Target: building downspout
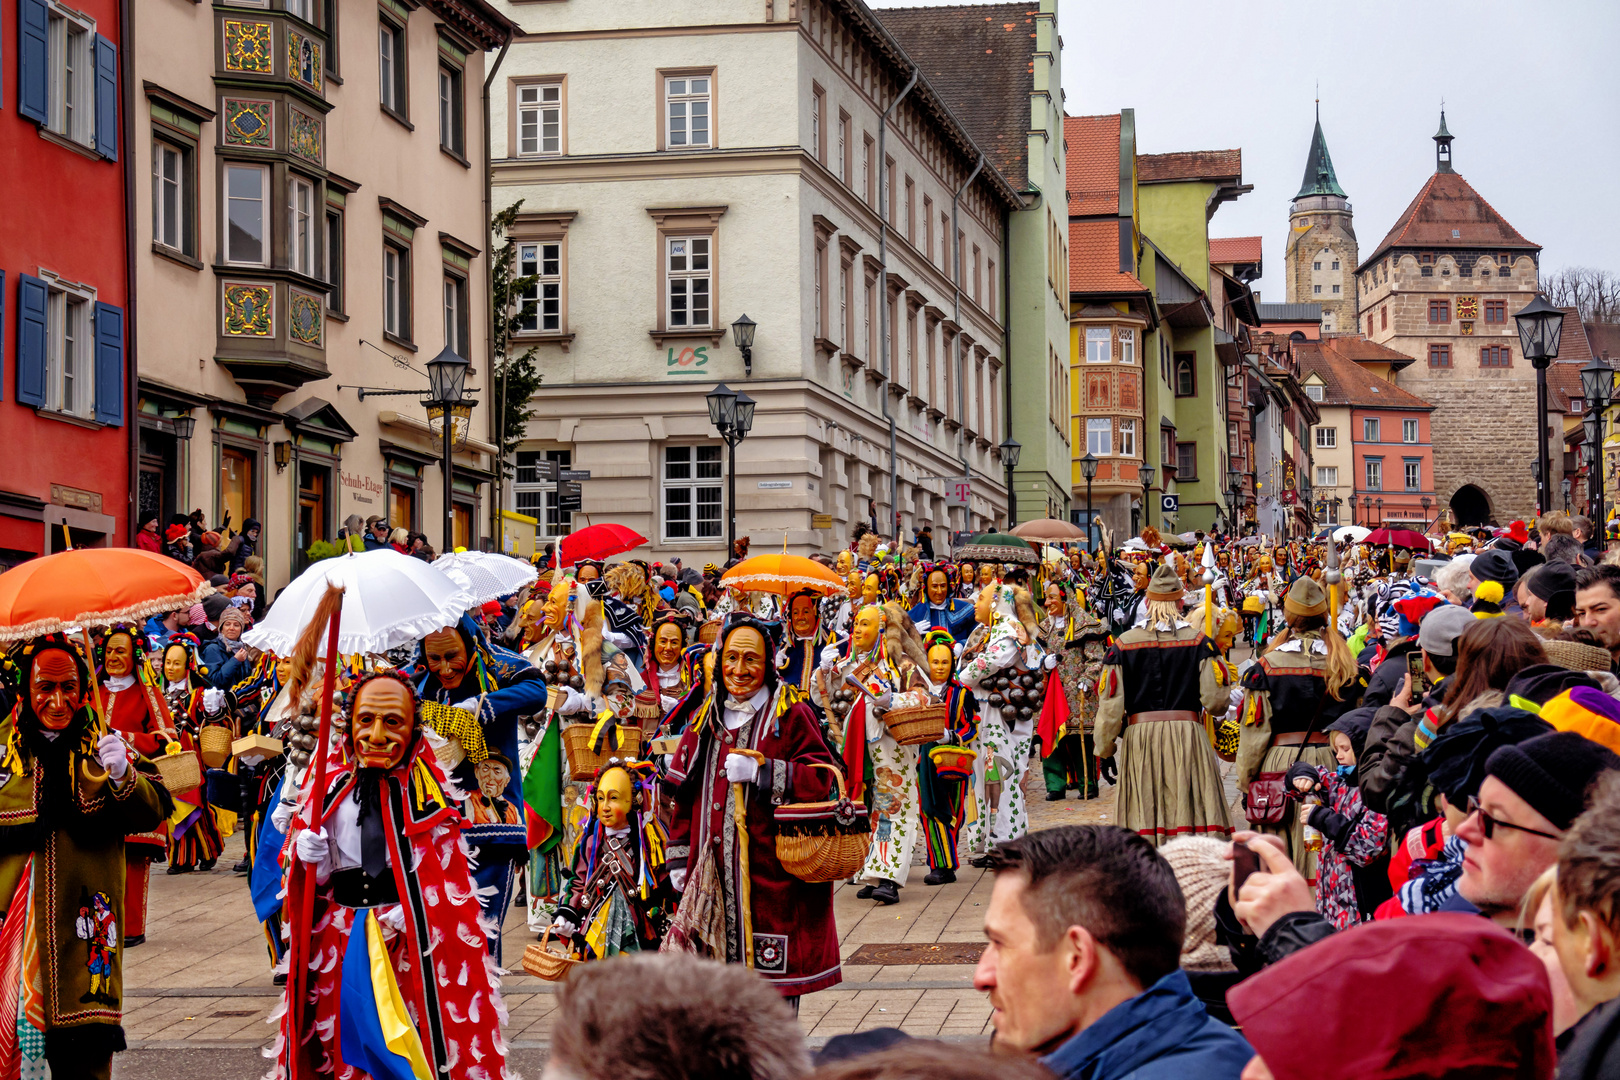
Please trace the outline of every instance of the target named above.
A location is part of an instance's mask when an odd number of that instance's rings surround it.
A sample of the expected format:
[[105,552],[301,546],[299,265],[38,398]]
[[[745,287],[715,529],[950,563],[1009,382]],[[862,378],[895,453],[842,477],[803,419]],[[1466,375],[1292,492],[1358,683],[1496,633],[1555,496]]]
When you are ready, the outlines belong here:
[[[135,174],[131,157],[134,145],[134,60],[132,0],[119,0],[119,46],[123,56],[121,67],[121,93],[124,106],[120,127],[124,144],[123,156],[126,264],[125,341],[125,413],[129,442],[127,515],[125,544],[131,547],[135,545],[139,499],[139,435],[136,327]],[[183,470],[187,463],[180,462],[177,454],[177,461]]]
[[[490,109],[491,87],[510,46],[510,36],[502,46],[483,83],[482,102],[484,189],[485,268],[487,307],[486,330],[486,357],[493,369],[494,308],[493,281],[492,179],[493,175]],[[505,381],[503,376],[500,392],[493,403],[495,408],[494,427],[496,448],[491,513],[491,530],[497,551],[504,551],[504,463],[501,449],[504,445]]]
[[[1010,233],[1011,211],[1003,211],[1002,269],[1003,309],[1004,407],[1004,441],[1012,436],[1012,403],[1013,375],[1010,262],[1012,257]],[[1008,509],[1007,528],[1009,532],[1017,523],[1017,504],[1014,475],[1009,469],[1007,483]],[[1025,209],[1032,209],[1039,205],[1037,194],[1037,202]]]
[[880,402],[882,413],[888,424],[890,463],[890,502],[896,551],[900,550],[900,518],[898,502],[898,446],[896,421],[890,405],[890,387],[892,383],[889,314],[889,300],[887,294],[887,258],[886,245],[889,220],[889,201],[892,194],[889,190],[887,161],[885,152],[887,123],[889,118],[914,87],[920,78],[920,68],[914,67],[909,81],[880,116],[877,157],[880,219],[879,256],[880,347],[883,354],[882,368],[885,380]]
[[[966,192],[982,170],[985,159],[982,151],[974,168],[961,186],[953,195],[951,210],[951,235],[948,239],[953,248],[953,285],[954,289],[952,321],[957,325],[958,331],[954,342],[955,362],[957,373],[957,416],[959,424],[957,446],[958,457],[962,464],[964,477],[971,481],[972,471],[965,454],[965,361],[961,341],[961,303],[962,287],[961,246],[955,239],[958,233],[958,213],[960,197]],[[968,504],[964,506],[964,531],[971,532],[971,484]]]

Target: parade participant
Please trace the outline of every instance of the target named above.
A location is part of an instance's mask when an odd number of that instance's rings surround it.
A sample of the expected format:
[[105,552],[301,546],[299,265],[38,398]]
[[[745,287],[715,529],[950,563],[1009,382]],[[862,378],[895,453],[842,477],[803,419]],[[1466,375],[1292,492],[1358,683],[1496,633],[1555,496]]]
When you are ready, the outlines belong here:
[[729,617],[720,633],[715,688],[703,697],[666,770],[665,778],[675,802],[666,856],[673,886],[682,893],[680,908],[666,935],[663,950],[693,952],[734,963],[748,963],[795,1005],[799,996],[836,985],[842,980],[830,883],[809,883],[790,876],[776,856],[774,808],[788,802],[826,801],[833,789],[832,771],[836,766],[809,705],[788,703],[771,660],[773,628],[745,614]]
[[1250,644],[1258,647],[1275,631],[1279,616],[1278,607],[1287,587],[1282,576],[1274,569],[1272,557],[1263,551],[1255,560],[1253,572],[1240,586],[1245,627],[1245,640]]
[[987,561],[978,565],[977,589],[981,591],[990,586],[1001,582],[1002,568],[996,563]]
[[1022,782],[1035,742],[1033,713],[1028,720],[1020,717],[1018,708],[991,687],[999,679],[1041,669],[1037,611],[1027,590],[1011,585],[995,585],[982,589],[974,604],[978,624],[963,646],[958,671],[963,684],[975,690],[981,702],[980,753],[975,762],[975,791],[981,800],[969,843],[974,865],[982,865],[991,845],[1020,837],[1029,827]]
[[822,624],[820,600],[815,592],[805,589],[791,594],[787,604],[787,631],[783,649],[785,661],[781,666],[783,681],[796,689],[808,699],[821,650],[828,642]]
[[[7,882],[5,933],[0,935],[0,970],[6,973],[0,996],[28,1008],[13,1007],[17,1032],[7,1042],[7,1075],[41,1076],[41,1056],[54,1076],[104,1080],[111,1076],[111,1055],[126,1048],[122,1019],[122,932],[125,915],[125,843],[130,836],[154,831],[169,815],[170,801],[147,764],[123,738],[107,731],[95,708],[90,664],[77,643],[58,633],[36,638],[14,649],[16,705],[0,714],[0,821],[0,880]],[[25,956],[40,966],[30,976]],[[8,707],[10,690],[0,690]]]
[[[164,694],[182,750],[198,751],[200,732],[205,725],[230,722],[227,696],[209,683],[207,670],[200,664],[198,639],[191,633],[180,633],[170,640],[161,653]],[[179,793],[178,801],[193,808],[184,818],[171,823],[167,875],[212,870],[225,843],[205,785],[192,792]]]
[[[96,655],[100,665],[105,717],[109,725],[146,758],[155,758],[177,737],[166,700],[158,690],[154,674],[146,660],[143,635],[133,627],[118,624],[100,636]],[[125,837],[125,886],[122,924],[126,949],[144,943],[151,864],[165,857],[167,841],[162,822],[157,828]]]
[[653,670],[659,695],[661,716],[666,716],[691,690],[689,665],[683,662],[686,645],[685,619],[679,614],[671,613],[665,615],[655,624],[652,637]]
[[1105,657],[1095,732],[1096,753],[1104,759],[1113,757],[1123,740],[1124,761],[1118,772],[1117,822],[1158,845],[1183,835],[1228,836],[1232,831],[1218,762],[1201,719],[1201,709],[1226,710],[1231,674],[1201,630],[1182,618],[1183,585],[1168,566],[1158,568],[1146,593],[1146,625],[1120,635]]
[[1041,754],[1047,801],[1062,801],[1070,788],[1079,791],[1081,799],[1097,798],[1099,776],[1093,740],[1097,703],[1096,691],[1107,646],[1108,631],[1095,617],[1084,611],[1063,586],[1051,582],[1045,587],[1045,616],[1039,624],[1040,643],[1046,652],[1045,665],[1056,685],[1048,684],[1049,695],[1061,688],[1067,719],[1060,727],[1045,728],[1048,712],[1042,711]]
[[[504,799],[514,807],[523,806],[520,779],[509,766],[518,759],[517,717],[541,712],[546,701],[546,685],[541,673],[519,655],[492,644],[468,615],[464,615],[456,627],[435,631],[422,640],[417,669],[425,671],[415,689],[422,702],[446,705],[465,714],[461,723],[450,722],[439,734],[457,738],[465,758],[450,771],[449,778],[465,792],[479,788],[476,767],[495,751],[509,764]],[[463,835],[477,851],[473,873],[484,896],[484,911],[495,928],[488,944],[498,963],[501,954],[499,927],[512,898],[515,864],[528,856],[526,831],[520,815],[517,821],[468,822]]]
[[919,758],[919,788],[921,823],[930,870],[923,884],[933,886],[954,883],[959,866],[958,839],[963,823],[978,809],[970,792],[973,776],[947,775],[938,768],[932,751],[941,746],[966,747],[977,757],[979,716],[976,695],[956,678],[954,642],[947,630],[932,630],[924,637],[931,695],[943,701],[946,707],[946,728],[942,740],[921,746]]
[[630,763],[614,757],[598,771],[588,797],[595,815],[577,845],[559,900],[552,930],[573,941],[586,959],[599,959],[627,952],[657,951],[676,898],[664,860],[667,838],[652,809],[654,773],[650,762]]
[[961,560],[956,569],[955,594],[964,599],[971,601],[977,594],[977,566],[972,560]]
[[1243,677],[1245,695],[1237,763],[1237,786],[1248,795],[1245,802],[1251,825],[1258,831],[1283,836],[1297,868],[1313,884],[1316,879],[1316,852],[1307,850],[1303,835],[1304,815],[1285,803],[1267,814],[1258,799],[1269,796],[1290,766],[1299,762],[1333,771],[1337,764],[1327,729],[1344,713],[1357,706],[1362,690],[1355,661],[1342,637],[1328,623],[1329,600],[1322,588],[1309,578],[1299,578],[1289,590],[1285,599],[1286,626]]
[[657,605],[657,595],[649,588],[645,570],[636,564],[624,563],[609,568],[603,578],[608,590],[601,597],[605,622],[604,638],[629,656],[631,665],[638,670],[642,669],[648,641],[647,627],[654,621]]
[[[247,764],[240,756],[236,759],[241,789],[241,812],[246,822],[244,832],[249,889],[264,936],[272,969],[277,967],[287,948],[282,935],[282,875],[279,856],[285,844],[284,822],[274,821],[278,799],[286,777],[288,760],[284,752],[257,764]],[[293,729],[288,690],[292,661],[261,652],[249,676],[231,688],[243,734],[259,734],[285,742]],[[277,986],[286,983],[285,971],[275,974]]]
[[[466,828],[425,739],[415,689],[403,675],[392,671],[367,674],[355,682],[347,696],[350,723],[344,739],[348,762],[327,776],[327,791],[316,794],[307,779],[293,825],[287,896],[290,911],[300,912],[308,890],[314,890],[311,925],[293,927],[294,959],[309,965],[303,1001],[293,1001],[295,978],[284,996],[273,1076],[289,1080],[355,1080],[383,1073],[374,1065],[390,1053],[415,1064],[415,1074],[469,1080],[503,1075],[505,1050],[499,1029],[505,1013],[481,928],[477,888],[467,862]],[[379,980],[390,993],[372,994]]]
[[923,568],[925,597],[911,609],[910,615],[919,633],[926,634],[929,630],[941,629],[947,631],[955,642],[966,638],[975,623],[973,604],[963,598],[951,596],[950,573],[946,565],[930,565]]
[[859,769],[871,778],[874,840],[868,860],[859,877],[868,882],[855,895],[886,905],[896,903],[908,877],[912,852],[919,830],[918,747],[899,745],[882,719],[887,710],[925,705],[927,659],[910,621],[896,602],[881,606],[864,606],[858,615],[846,649],[830,646],[823,650],[820,671],[812,686],[812,699],[831,717],[835,691],[846,688],[852,680],[864,688],[849,713],[847,725],[833,724],[829,733],[835,750],[841,751],[849,776]]

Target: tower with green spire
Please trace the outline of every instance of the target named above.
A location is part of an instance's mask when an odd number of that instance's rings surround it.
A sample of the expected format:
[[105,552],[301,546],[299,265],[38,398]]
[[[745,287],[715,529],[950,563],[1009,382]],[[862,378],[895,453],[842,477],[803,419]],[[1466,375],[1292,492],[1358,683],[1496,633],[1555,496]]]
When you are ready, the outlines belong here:
[[1353,210],[1339,182],[1323,132],[1319,104],[1301,186],[1290,205],[1290,233],[1285,253],[1287,302],[1321,304],[1323,333],[1354,333],[1357,329],[1357,304],[1353,273],[1358,263],[1358,246],[1353,226]]

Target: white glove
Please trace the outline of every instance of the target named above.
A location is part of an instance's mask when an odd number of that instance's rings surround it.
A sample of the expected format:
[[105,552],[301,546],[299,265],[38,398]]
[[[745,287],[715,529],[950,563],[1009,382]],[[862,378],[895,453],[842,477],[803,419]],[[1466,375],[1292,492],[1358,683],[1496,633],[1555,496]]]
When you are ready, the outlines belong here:
[[202,700],[205,710],[211,714],[220,711],[225,705],[225,695],[223,691],[216,688],[204,689]]
[[319,866],[327,857],[330,845],[324,828],[319,830],[301,830],[294,839],[295,851],[301,861],[310,866]]
[[1042,666],[1047,671],[1051,671],[1055,669],[1058,663],[1058,656],[1054,653],[1049,653],[1042,659]]
[[99,760],[111,778],[115,782],[122,780],[127,773],[131,762],[129,748],[118,735],[110,733],[100,739],[97,746]]
[[687,870],[683,868],[671,868],[669,871],[672,888],[677,892],[683,892],[687,877]]
[[296,811],[296,802],[283,800],[278,802],[272,813],[272,822],[277,831],[285,835]]
[[557,916],[551,925],[551,929],[559,936],[571,936],[577,933],[577,927],[575,923],[563,917]]
[[839,646],[830,644],[823,648],[820,657],[820,665],[822,670],[830,672],[834,667],[839,657]]
[[398,904],[394,904],[378,909],[377,915],[378,921],[384,933],[385,938],[390,939],[405,931],[405,919],[402,906]]
[[479,703],[479,698],[475,697],[471,697],[456,703],[451,707],[476,714],[480,712]]
[[562,707],[559,711],[565,714],[571,714],[588,710],[590,706],[590,700],[587,695],[570,687],[565,687],[566,697]]
[[727,755],[725,763],[725,771],[728,782],[733,783],[754,783],[759,775],[759,763],[749,755],[732,752]]

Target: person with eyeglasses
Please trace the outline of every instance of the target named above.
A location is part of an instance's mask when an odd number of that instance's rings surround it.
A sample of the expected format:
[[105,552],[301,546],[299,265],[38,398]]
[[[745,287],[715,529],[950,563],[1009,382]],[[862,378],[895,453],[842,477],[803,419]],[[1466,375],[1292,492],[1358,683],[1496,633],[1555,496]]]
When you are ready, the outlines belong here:
[[1515,924],[1526,892],[1543,871],[1556,863],[1560,839],[1586,806],[1588,790],[1600,774],[1620,767],[1620,756],[1575,732],[1554,732],[1494,750],[1488,760],[1478,796],[1468,802],[1469,813],[1456,832],[1467,845],[1457,899],[1446,907],[1452,911],[1474,909],[1504,926]]

